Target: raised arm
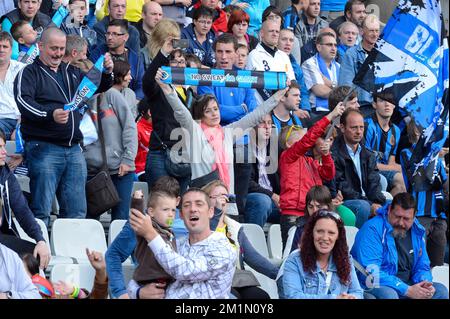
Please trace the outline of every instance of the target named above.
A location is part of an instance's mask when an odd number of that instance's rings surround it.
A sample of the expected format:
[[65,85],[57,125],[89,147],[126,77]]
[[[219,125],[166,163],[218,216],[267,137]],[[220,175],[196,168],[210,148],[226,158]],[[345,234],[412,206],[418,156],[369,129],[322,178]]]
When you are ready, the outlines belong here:
[[161,80],[163,77],[163,72],[161,68],[159,68],[156,74],[155,78],[156,82],[159,86],[163,92],[169,104],[172,108],[174,112],[175,119],[179,122],[182,127],[186,128],[190,131],[193,131],[194,121],[189,111],[181,101],[178,96],[174,88],[171,86],[162,82]]
[[259,123],[263,116],[269,113],[276,107],[282,96],[286,94],[288,87],[278,91],[270,98],[252,112],[246,115],[241,119],[226,126],[227,128],[231,128],[233,129],[238,128],[242,129],[242,133],[237,135],[236,138],[241,137],[246,129],[251,128],[255,126]]

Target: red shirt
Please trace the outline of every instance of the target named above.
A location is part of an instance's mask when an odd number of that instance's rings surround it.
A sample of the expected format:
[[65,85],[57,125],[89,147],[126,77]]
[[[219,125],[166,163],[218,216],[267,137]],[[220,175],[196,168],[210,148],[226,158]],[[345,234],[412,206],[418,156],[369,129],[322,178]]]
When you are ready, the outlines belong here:
[[153,130],[152,123],[147,121],[145,118],[141,118],[137,123],[138,141],[138,147],[137,154],[135,159],[136,173],[138,174],[145,171],[145,166],[147,157],[150,138],[152,130]]

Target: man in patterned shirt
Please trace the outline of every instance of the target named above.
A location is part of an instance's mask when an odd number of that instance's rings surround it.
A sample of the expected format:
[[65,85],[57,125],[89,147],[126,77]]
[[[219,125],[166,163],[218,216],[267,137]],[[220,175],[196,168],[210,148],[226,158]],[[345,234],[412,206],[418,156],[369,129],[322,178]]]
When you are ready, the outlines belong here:
[[[189,232],[189,236],[177,241],[177,252],[165,243],[153,227],[149,215],[145,215],[131,208],[130,223],[136,234],[143,236],[148,242],[149,247],[164,270],[176,280],[169,284],[165,293],[165,299],[213,299],[228,298],[231,288],[232,279],[234,274],[237,255],[225,236],[221,233],[211,231],[209,222],[214,214],[214,208],[210,203],[209,197],[204,191],[194,188],[189,188],[183,196],[181,202],[181,216]],[[133,280],[128,284],[129,297],[138,299],[142,297],[139,286]],[[161,288],[162,284],[151,283],[157,288]]]

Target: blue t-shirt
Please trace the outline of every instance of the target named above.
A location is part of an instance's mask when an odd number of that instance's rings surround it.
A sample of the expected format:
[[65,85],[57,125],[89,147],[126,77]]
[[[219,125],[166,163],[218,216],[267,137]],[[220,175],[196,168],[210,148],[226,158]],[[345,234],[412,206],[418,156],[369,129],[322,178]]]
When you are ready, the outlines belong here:
[[395,124],[391,124],[389,129],[386,133],[379,125],[375,114],[374,116],[366,119],[365,121],[367,126],[366,130],[365,141],[365,146],[369,149],[378,153],[377,159],[378,163],[388,164],[390,156],[395,156],[397,151],[398,144],[400,139],[400,130]]

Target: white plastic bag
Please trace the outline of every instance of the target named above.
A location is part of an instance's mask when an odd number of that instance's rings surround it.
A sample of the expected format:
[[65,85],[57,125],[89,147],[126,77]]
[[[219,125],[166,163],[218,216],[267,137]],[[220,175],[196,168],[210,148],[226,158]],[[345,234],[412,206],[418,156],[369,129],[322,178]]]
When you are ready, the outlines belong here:
[[93,121],[88,112],[85,112],[82,119],[80,123],[80,131],[82,132],[83,136],[83,142],[84,146],[86,146],[95,142],[98,140],[98,133]]

